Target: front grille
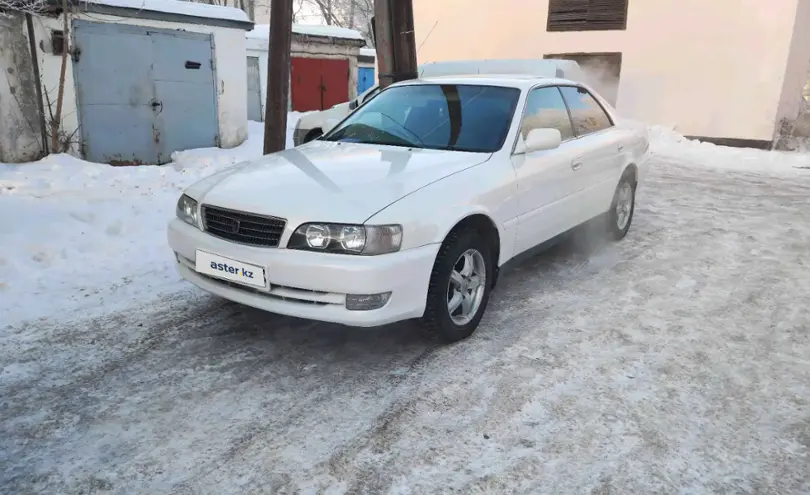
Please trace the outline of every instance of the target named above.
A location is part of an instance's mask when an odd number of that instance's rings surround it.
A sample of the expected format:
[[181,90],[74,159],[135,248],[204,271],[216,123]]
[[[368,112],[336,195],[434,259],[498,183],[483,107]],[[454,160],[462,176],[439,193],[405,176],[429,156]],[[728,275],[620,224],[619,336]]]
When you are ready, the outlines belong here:
[[206,232],[218,237],[243,244],[266,247],[277,247],[279,243],[286,224],[286,220],[279,218],[259,215],[250,213],[234,211],[217,207],[204,205],[202,208],[204,228]]

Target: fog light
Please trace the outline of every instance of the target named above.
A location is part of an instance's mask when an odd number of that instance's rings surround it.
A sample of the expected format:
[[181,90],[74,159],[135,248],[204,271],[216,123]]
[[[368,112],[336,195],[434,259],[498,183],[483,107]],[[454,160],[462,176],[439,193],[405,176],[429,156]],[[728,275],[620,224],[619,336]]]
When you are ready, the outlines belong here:
[[346,309],[353,311],[362,311],[378,309],[384,306],[390,298],[392,292],[384,292],[386,293],[372,294],[348,294],[346,297]]

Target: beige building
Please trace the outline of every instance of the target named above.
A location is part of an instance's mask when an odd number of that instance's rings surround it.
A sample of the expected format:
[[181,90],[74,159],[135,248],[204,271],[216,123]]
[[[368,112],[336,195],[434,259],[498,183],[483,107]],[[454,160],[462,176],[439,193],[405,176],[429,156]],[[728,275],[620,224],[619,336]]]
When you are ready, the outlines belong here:
[[810,0],[499,0],[413,0],[419,63],[459,59],[564,57],[576,59],[592,72],[592,81],[623,115],[650,123],[675,125],[681,133],[731,145],[769,146],[785,122],[791,124],[797,118],[810,64]]

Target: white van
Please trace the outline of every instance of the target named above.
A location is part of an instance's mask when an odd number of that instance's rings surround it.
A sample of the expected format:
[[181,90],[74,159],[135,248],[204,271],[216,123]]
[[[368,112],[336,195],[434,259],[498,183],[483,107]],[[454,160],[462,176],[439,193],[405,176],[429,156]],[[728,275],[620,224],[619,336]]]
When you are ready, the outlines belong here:
[[[555,77],[578,81],[582,81],[582,72],[578,63],[570,60],[552,59],[490,59],[488,60],[467,60],[425,63],[419,66],[420,78],[481,74],[522,74],[540,77]],[[336,105],[326,110],[307,113],[300,118],[295,127],[293,138],[294,145],[298,146],[316,138],[323,134],[323,125],[328,120],[342,121],[352,111],[375,96],[380,90],[379,85],[374,85],[356,98],[350,101]]]

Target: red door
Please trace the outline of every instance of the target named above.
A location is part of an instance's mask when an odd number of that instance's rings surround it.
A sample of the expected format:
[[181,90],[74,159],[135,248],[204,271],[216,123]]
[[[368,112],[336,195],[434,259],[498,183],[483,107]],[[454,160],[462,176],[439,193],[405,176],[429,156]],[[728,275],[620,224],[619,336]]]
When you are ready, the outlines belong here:
[[331,107],[336,104],[348,101],[349,97],[349,60],[342,59],[291,58],[291,87],[292,111],[304,111],[323,110]]
[[322,59],[322,78],[324,89],[322,110],[330,108],[335,105],[349,100],[349,61],[346,59]]

